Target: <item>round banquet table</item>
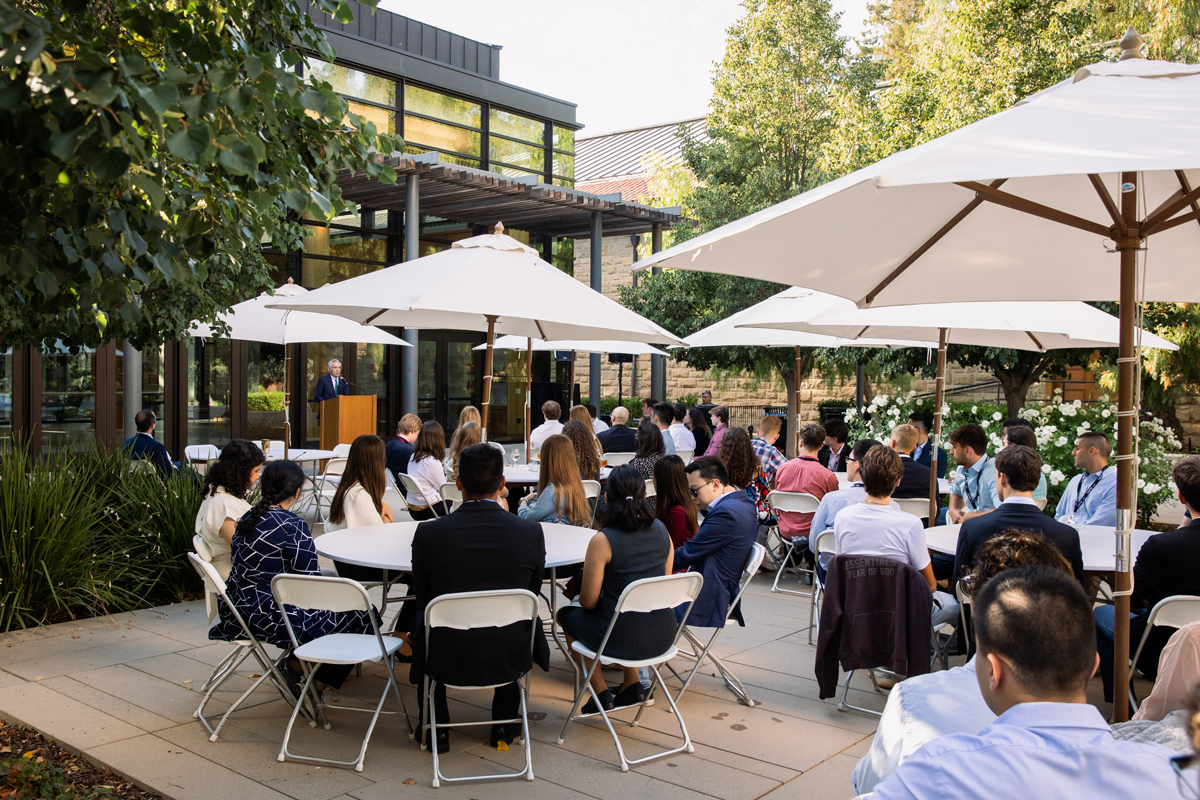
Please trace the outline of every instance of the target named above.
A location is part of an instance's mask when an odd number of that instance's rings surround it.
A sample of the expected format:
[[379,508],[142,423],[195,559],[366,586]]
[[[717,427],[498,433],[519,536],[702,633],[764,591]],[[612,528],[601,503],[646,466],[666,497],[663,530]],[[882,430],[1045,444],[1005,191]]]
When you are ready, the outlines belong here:
[[[504,474],[506,485],[513,486],[520,486],[537,485],[539,478],[539,472],[540,468],[538,464],[505,465]],[[612,469],[606,467],[601,469],[599,477],[601,482],[606,481]],[[549,540],[546,544],[549,548]]]
[[[287,460],[299,462],[327,460],[338,456],[334,451],[315,449],[303,449],[293,448],[288,450]],[[283,460],[283,454],[278,451],[274,451],[267,455],[268,460]]]
[[[950,493],[950,482],[944,478],[938,478],[939,494],[946,495]],[[853,485],[852,482],[839,475],[839,489],[845,489],[849,488]]]
[[[1080,525],[1074,526],[1079,532],[1084,568],[1086,572],[1115,572],[1115,543],[1114,538],[1115,528],[1111,526]],[[927,548],[936,552],[952,555],[956,553],[960,524],[931,527],[926,530]],[[1131,549],[1135,560],[1141,547],[1156,532],[1141,530],[1134,530],[1131,535],[1132,543]]]

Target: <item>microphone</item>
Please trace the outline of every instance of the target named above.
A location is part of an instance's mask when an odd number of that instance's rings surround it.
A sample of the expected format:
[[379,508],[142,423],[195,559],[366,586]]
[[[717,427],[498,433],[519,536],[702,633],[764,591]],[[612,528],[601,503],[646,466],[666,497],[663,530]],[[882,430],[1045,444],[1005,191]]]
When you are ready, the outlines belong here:
[[362,387],[357,384],[351,382],[342,378],[343,381],[349,386],[360,389],[361,392],[362,388]]

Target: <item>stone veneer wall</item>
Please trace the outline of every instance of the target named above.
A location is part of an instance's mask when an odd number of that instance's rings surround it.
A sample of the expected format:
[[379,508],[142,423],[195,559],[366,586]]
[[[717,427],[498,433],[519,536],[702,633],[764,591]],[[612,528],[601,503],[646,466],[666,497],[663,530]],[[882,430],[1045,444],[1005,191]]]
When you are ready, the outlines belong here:
[[[721,382],[715,381],[707,372],[694,369],[684,363],[668,359],[666,379],[667,399],[671,400],[686,395],[697,395],[706,388],[713,392],[714,402],[737,406],[758,405],[787,405],[787,396],[782,380],[757,380],[752,377],[730,377]],[[632,285],[633,248],[628,235],[604,237],[602,249],[602,291],[606,296],[619,301],[617,286]],[[813,376],[801,382],[801,419],[816,419],[816,407],[821,401],[834,398],[853,399],[855,390],[854,381],[828,383],[819,376]],[[623,396],[643,396],[650,392],[650,356],[640,356],[635,363],[624,365]],[[985,370],[963,368],[952,364],[948,368],[947,387],[965,386],[992,380],[991,374]],[[590,240],[582,239],[575,242],[574,276],[577,280],[590,285]],[[602,360],[602,397],[617,397],[618,366]],[[575,376],[583,397],[590,397],[589,356],[581,355],[576,360]],[[917,379],[911,387],[921,393],[934,391],[934,381]],[[1200,439],[1200,403],[1196,407],[1197,435]],[[963,394],[955,399],[968,399],[973,395]],[[981,396],[976,399],[994,399],[994,392],[986,398]]]

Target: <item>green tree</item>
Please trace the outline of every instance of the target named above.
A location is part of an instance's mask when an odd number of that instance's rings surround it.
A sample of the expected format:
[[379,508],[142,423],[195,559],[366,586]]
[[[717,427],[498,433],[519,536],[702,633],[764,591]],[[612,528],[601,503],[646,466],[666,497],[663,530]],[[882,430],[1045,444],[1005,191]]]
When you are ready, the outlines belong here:
[[[299,74],[305,49],[331,61],[335,54],[319,29],[291,0],[256,0],[228,5],[196,0],[0,0],[0,138],[7,152],[0,162],[0,188],[10,203],[0,219],[0,346],[96,345],[106,339],[131,338],[138,346],[184,336],[193,319],[210,321],[233,303],[261,292],[270,280],[260,248],[268,240],[287,250],[301,245],[301,217],[326,219],[345,210],[336,181],[339,170],[364,171],[384,182],[395,182],[394,170],[374,160],[373,151],[392,152],[401,142],[354,114],[327,83]],[[313,7],[349,22],[352,9],[343,0],[314,0]]]

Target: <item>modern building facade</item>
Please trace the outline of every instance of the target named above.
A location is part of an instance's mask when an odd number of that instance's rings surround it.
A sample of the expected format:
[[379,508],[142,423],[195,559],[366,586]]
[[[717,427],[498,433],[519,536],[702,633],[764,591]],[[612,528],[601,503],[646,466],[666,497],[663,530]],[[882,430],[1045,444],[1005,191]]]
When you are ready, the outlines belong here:
[[[545,259],[569,273],[574,270],[576,241],[662,230],[680,219],[677,210],[652,208],[575,189],[576,105],[500,81],[500,49],[382,10],[372,13],[353,2],[355,21],[344,24],[311,7],[308,11],[339,54],[334,65],[311,58],[300,68],[317,72],[348,100],[351,110],[405,139],[405,152],[390,156],[401,180],[391,187],[348,174],[339,177],[345,197],[358,203],[358,211],[324,223],[313,221],[302,252],[266,251],[276,286],[290,279],[310,290],[450,247],[455,240],[482,233],[501,220],[510,234],[542,252]],[[36,450],[85,446],[94,440],[111,447],[127,433],[131,415],[144,406],[155,410],[160,420],[156,434],[178,458],[187,444],[223,444],[232,438],[283,439],[284,346],[225,340],[187,340],[139,353],[113,342],[92,353],[10,351],[0,356],[0,438],[29,435]],[[480,404],[483,356],[473,351],[484,335],[469,331],[393,330],[415,348],[342,342],[290,345],[292,446],[314,445],[318,435],[314,390],[330,359],[338,359],[356,392],[378,396],[379,435],[390,438],[401,415],[410,411],[442,423],[451,434],[462,406]],[[497,351],[490,431],[494,438],[523,439],[524,361]],[[544,353],[535,355],[532,375],[537,382],[562,381],[569,367]]]

